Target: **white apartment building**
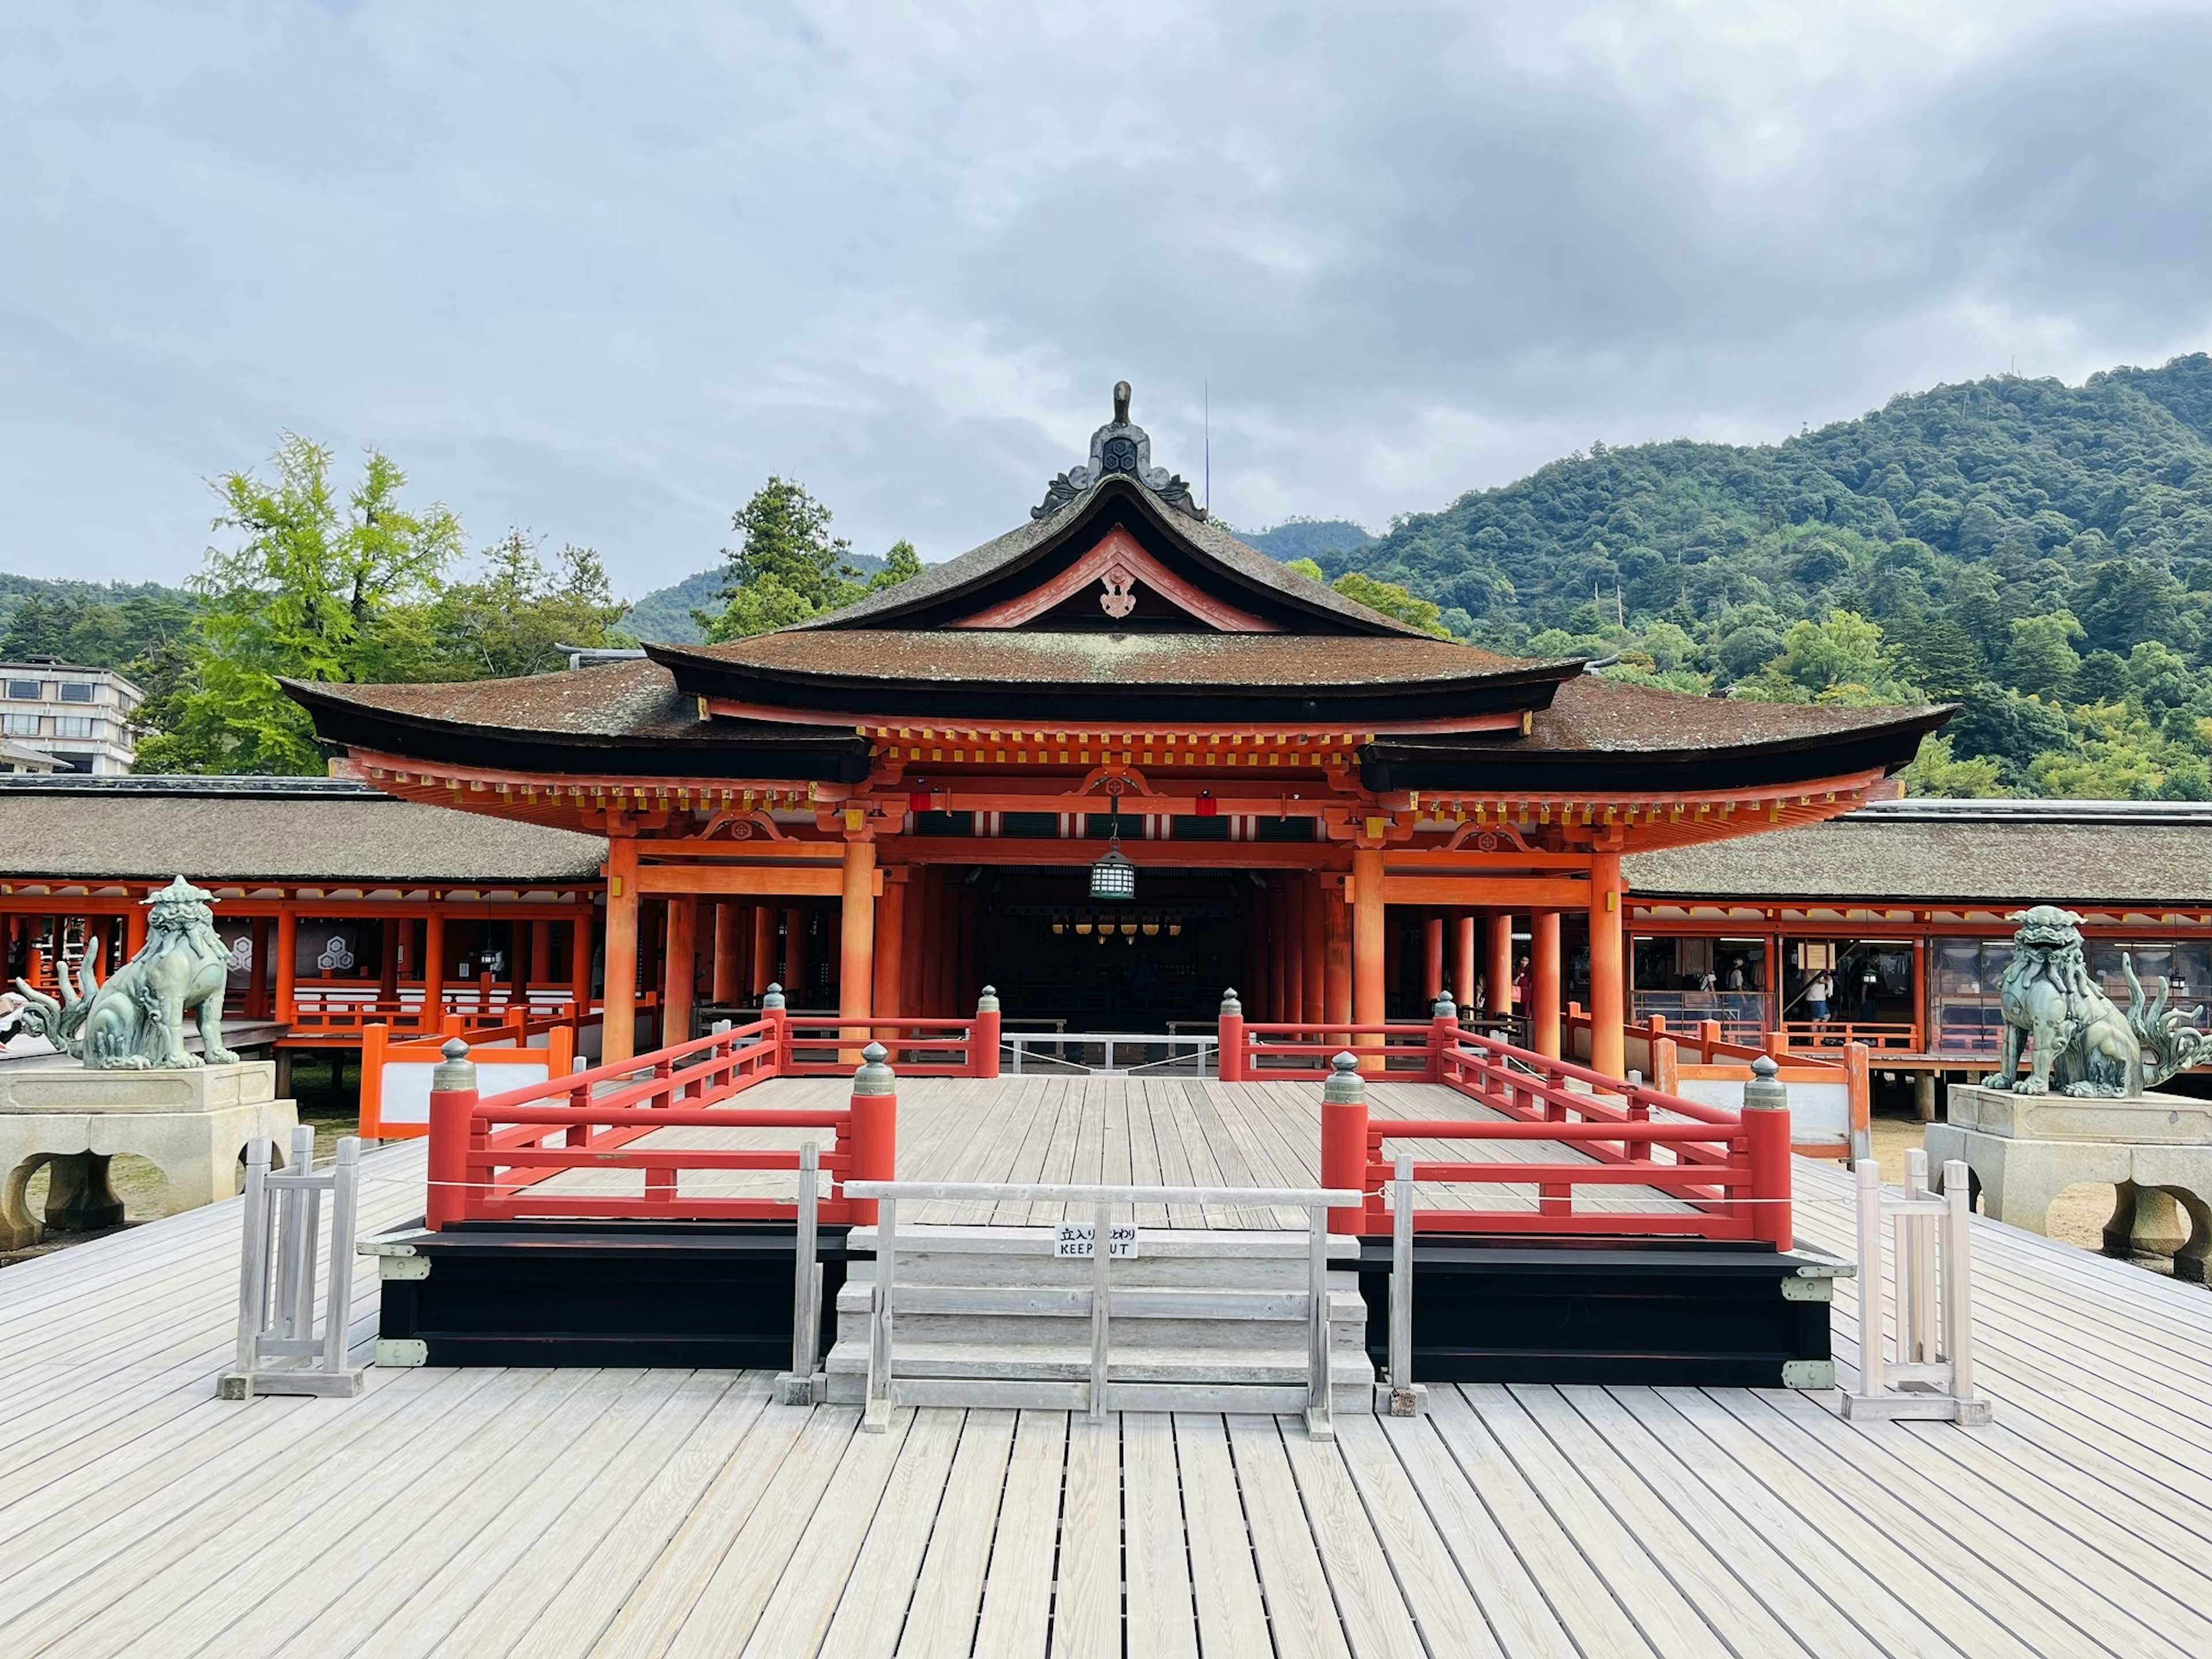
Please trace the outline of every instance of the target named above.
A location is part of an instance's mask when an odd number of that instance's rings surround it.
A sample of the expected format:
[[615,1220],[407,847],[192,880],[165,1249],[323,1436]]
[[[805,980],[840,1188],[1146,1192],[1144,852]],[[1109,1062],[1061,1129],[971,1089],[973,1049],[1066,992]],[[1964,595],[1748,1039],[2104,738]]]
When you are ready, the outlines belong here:
[[71,665],[50,658],[32,658],[21,662],[0,662],[0,739],[51,755],[62,770],[95,775],[129,774],[136,750],[129,720],[145,693],[113,671]]

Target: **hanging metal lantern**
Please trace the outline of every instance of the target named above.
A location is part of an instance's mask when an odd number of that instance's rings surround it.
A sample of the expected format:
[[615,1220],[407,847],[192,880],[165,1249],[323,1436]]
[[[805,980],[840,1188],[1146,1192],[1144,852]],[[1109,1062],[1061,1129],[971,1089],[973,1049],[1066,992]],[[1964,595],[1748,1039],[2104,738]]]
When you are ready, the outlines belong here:
[[1093,898],[1122,900],[1134,898],[1136,867],[1120,853],[1118,844],[1118,817],[1113,817],[1109,851],[1091,868],[1090,894]]

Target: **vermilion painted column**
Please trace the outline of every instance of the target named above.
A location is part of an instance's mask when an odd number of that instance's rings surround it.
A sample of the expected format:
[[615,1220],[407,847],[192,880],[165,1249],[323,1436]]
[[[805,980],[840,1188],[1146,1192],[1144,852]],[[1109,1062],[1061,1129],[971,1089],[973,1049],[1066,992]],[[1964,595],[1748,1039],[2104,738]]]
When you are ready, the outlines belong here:
[[1445,987],[1445,923],[1442,913],[1432,913],[1425,917],[1423,924],[1423,983],[1425,1005],[1431,1008],[1443,995]]
[[908,885],[903,870],[885,870],[883,893],[876,901],[872,1003],[875,1018],[896,1018],[903,1013],[902,988],[905,948],[905,903]]
[[587,902],[577,905],[574,912],[569,937],[570,994],[574,1003],[579,1031],[592,1000],[595,921],[595,908]]
[[135,958],[147,940],[149,915],[147,907],[134,902],[125,913],[125,933],[123,955],[117,962],[110,965],[110,972]]
[[1590,919],[1592,1069],[1613,1079],[1625,1075],[1626,999],[1623,969],[1620,904],[1620,855],[1616,852],[1599,852],[1592,855]]
[[529,963],[527,986],[541,988],[550,986],[552,980],[552,922],[542,918],[526,924],[530,937]]
[[[270,939],[275,928],[270,919],[256,917],[247,922],[252,945],[246,1007],[253,1018],[270,1018],[272,1012],[269,998],[269,961],[273,951]],[[35,978],[27,963],[26,977]],[[390,923],[386,931],[392,931]]]
[[720,1007],[733,1004],[738,996],[745,941],[742,935],[743,914],[737,902],[725,900],[714,903],[712,968],[709,993],[712,1002]]
[[672,896],[666,902],[665,949],[663,964],[661,1042],[665,1047],[690,1040],[696,992],[696,963],[700,900],[688,896]]
[[1492,1015],[1509,1015],[1513,1012],[1514,965],[1512,957],[1512,916],[1509,914],[1494,914],[1486,919],[1487,945],[1486,957],[1486,1006]]
[[778,980],[777,943],[777,910],[772,902],[764,900],[756,903],[751,909],[751,959],[750,994],[756,1000],[766,994],[769,986]]
[[616,836],[609,842],[601,1049],[602,1063],[626,1062],[635,1055],[640,902],[636,887],[636,847],[634,836]]
[[[289,1025],[295,1018],[295,986],[297,957],[297,915],[292,905],[288,902],[278,913],[274,950],[274,1008],[276,1019]],[[437,1028],[434,1018],[425,1030],[434,1032]]]
[[[1379,1024],[1384,1021],[1387,979],[1382,854],[1379,848],[1355,848],[1352,856],[1352,971],[1354,1024]],[[1366,1069],[1380,1070],[1379,1064],[1370,1060]]]
[[[865,1021],[872,1012],[875,979],[876,902],[873,891],[877,851],[872,840],[854,837],[845,842],[842,866],[839,1010],[842,1017]],[[865,1030],[847,1032],[847,1040],[857,1043],[866,1041]]]
[[809,965],[807,960],[807,925],[810,913],[805,908],[794,906],[785,909],[785,931],[782,984],[785,989],[787,1008],[795,1011],[805,1007],[810,998]]
[[1306,875],[1300,881],[1305,890],[1305,908],[1298,912],[1298,1017],[1307,1024],[1321,1024],[1329,1001],[1329,915],[1325,908],[1336,902],[1336,896],[1321,884],[1321,876]]
[[1455,1005],[1463,1011],[1474,1011],[1478,1006],[1477,919],[1472,912],[1463,912],[1455,915],[1452,926],[1455,968],[1453,977]]
[[1558,911],[1542,911],[1532,916],[1532,979],[1534,1045],[1539,1053],[1555,1058],[1562,1058],[1562,970],[1561,916]]
[[1332,884],[1322,887],[1321,902],[1325,929],[1324,992],[1324,1018],[1332,1027],[1331,1042],[1348,1042],[1348,1028],[1352,1019],[1352,921],[1349,906],[1344,901],[1340,888]]

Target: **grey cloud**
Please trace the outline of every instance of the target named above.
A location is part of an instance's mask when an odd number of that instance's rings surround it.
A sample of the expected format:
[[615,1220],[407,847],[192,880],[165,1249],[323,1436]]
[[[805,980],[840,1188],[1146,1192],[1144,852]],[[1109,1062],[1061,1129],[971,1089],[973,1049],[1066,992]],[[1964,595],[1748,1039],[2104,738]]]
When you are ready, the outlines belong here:
[[0,365],[10,368],[0,477],[15,509],[0,567],[180,577],[206,538],[202,476],[252,461],[284,425],[392,452],[486,541],[508,521],[599,546],[634,591],[711,561],[733,506],[771,470],[807,481],[863,550],[907,535],[942,557],[1016,522],[1103,414],[1106,386],[1127,374],[1164,462],[1199,476],[1200,384],[1212,386],[1215,503],[1245,525],[1303,512],[1382,520],[1510,477],[1590,437],[1773,436],[1932,381],[2002,368],[2068,374],[2203,344],[2209,136],[2194,80],[2212,31],[2203,8],[1963,7],[1940,39],[1902,11],[1740,28],[1734,11],[1588,4],[1361,9],[1245,3],[1028,15],[993,6],[661,9],[614,30],[595,8],[215,5],[187,15],[150,4],[52,9],[1,27],[0,142],[21,161],[0,179]]

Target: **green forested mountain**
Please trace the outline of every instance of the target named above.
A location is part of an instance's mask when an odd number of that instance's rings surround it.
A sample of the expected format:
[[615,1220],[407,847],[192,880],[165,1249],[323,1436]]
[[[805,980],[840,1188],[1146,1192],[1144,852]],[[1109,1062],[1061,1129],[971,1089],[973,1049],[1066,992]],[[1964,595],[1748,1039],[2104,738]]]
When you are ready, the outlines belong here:
[[1944,745],[1930,744],[1911,781],[1925,790],[2212,798],[2212,357],[2197,354],[2153,370],[2116,368],[2077,386],[2006,376],[1898,398],[1872,414],[1762,447],[1671,441],[1572,455],[1506,487],[1469,494],[1440,513],[1405,515],[1371,545],[1317,556],[1330,576],[1353,568],[1438,603],[1453,632],[1515,653],[1619,655],[1612,673],[1693,690],[1778,700],[1960,699],[1966,705]]

